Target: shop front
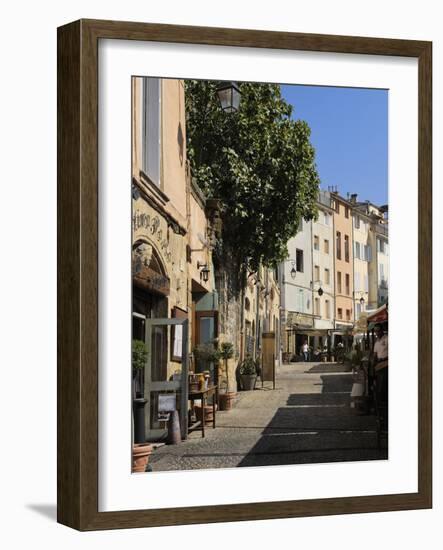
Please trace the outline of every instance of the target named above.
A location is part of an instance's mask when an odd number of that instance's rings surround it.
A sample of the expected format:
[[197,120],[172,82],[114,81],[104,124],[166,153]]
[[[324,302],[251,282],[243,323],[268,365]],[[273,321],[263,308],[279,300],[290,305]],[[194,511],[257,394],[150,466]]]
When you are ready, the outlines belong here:
[[188,338],[187,285],[186,274],[180,271],[180,263],[181,251],[185,249],[184,236],[145,201],[138,199],[134,205],[132,261],[132,289],[133,293],[132,328],[132,340],[144,343],[147,354],[144,369],[133,370],[133,396],[137,405],[144,405],[144,424],[145,440],[156,440],[165,438],[167,434],[167,422],[170,411],[165,410],[164,403],[175,403],[174,411],[179,409],[183,436],[185,435],[186,419],[186,403],[184,399],[187,389],[187,371]]

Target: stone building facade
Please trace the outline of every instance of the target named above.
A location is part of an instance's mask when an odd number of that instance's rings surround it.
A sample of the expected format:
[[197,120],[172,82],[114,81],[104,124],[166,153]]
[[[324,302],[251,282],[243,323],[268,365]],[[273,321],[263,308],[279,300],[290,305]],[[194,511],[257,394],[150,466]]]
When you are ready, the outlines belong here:
[[216,337],[217,299],[212,258],[212,240],[217,228],[217,204],[207,204],[192,181],[186,158],[186,133],[184,84],[182,80],[150,78],[133,78],[132,83],[132,209],[133,339],[144,341],[147,347],[149,368],[141,381],[144,396],[147,400],[145,412],[148,437],[160,437],[165,430],[165,424],[160,421],[158,406],[160,393],[177,388],[183,361],[183,328],[156,324],[156,319],[188,319],[188,337],[185,353],[190,354],[193,346],[206,339],[211,341]]

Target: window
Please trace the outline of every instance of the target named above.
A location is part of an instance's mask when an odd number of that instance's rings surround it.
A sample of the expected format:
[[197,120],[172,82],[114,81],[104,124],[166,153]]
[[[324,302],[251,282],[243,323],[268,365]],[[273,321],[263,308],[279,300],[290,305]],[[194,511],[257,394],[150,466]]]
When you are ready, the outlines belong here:
[[320,300],[319,298],[315,298],[314,305],[314,314],[318,316],[320,316]]
[[360,273],[356,271],[355,274],[355,291],[360,291]]
[[143,78],[143,85],[142,93],[143,109],[142,132],[142,170],[156,186],[160,186],[160,149],[161,131],[160,127],[161,121],[161,113],[160,109],[161,103],[161,82],[159,78]]
[[302,289],[299,289],[299,291],[297,295],[296,296],[296,311],[300,312],[304,312],[304,294]]
[[360,229],[360,221],[361,221],[359,217],[360,216],[354,216],[354,226],[356,229]]
[[345,275],[345,280],[346,294],[349,295],[350,295],[350,276],[347,272]]
[[297,249],[296,250],[296,268],[297,272],[299,272],[303,273],[304,269],[304,259],[303,250]]
[[350,253],[349,246],[349,236],[347,235],[344,236],[345,255],[345,261],[348,262],[349,262]]
[[316,235],[314,235],[314,250],[319,250],[319,237]]
[[324,252],[325,254],[329,254],[329,240],[325,239],[324,240]]
[[360,247],[360,243],[356,241],[355,244],[355,258],[360,259],[361,259],[360,252],[361,248]]
[[386,242],[382,239],[378,238],[380,239],[377,239],[377,243],[378,251],[381,253],[386,253],[386,249],[387,247]]
[[325,211],[324,216],[324,224],[328,226],[330,225],[330,217],[329,213],[326,213]]
[[320,280],[320,267],[317,265],[315,265],[314,268],[314,281],[316,282]]
[[343,319],[343,312],[342,308],[338,308],[338,313],[337,315],[339,319]]
[[345,206],[345,218],[349,218],[349,207],[347,206]]
[[331,199],[331,208],[336,211],[338,212],[338,204],[336,200],[335,199]]
[[364,257],[363,259],[369,262],[372,261],[372,250],[370,245],[365,245],[364,248]]
[[380,282],[381,282],[385,281],[384,266],[383,264],[379,264],[379,278]]
[[336,233],[336,255],[337,259],[341,260],[341,234],[338,230]]
[[328,320],[330,317],[330,302],[329,300],[325,300],[325,316]]
[[351,319],[351,311],[350,309],[346,309],[346,320],[350,321]]
[[330,270],[327,268],[325,268],[324,273],[325,280],[325,284],[328,285],[330,284]]
[[337,292],[341,294],[342,290],[342,274],[341,272],[337,272]]

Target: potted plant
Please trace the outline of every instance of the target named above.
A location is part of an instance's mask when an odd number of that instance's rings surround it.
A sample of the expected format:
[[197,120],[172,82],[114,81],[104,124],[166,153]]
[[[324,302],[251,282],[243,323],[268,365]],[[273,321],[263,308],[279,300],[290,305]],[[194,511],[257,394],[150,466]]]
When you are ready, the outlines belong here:
[[206,343],[204,344],[200,344],[194,347],[193,354],[197,362],[200,372],[207,370],[206,367],[213,363],[217,363],[220,357],[220,353],[213,343]]
[[248,355],[241,364],[240,369],[240,376],[243,389],[247,391],[253,390],[255,387],[257,376],[256,364],[252,356]]
[[[198,369],[195,370],[200,373],[200,389],[204,389],[201,384],[205,385],[205,378],[207,378],[207,374],[211,372],[211,365],[215,365],[219,363],[220,354],[219,350],[215,347],[214,343],[206,343],[195,346],[193,350],[193,354],[196,360]],[[204,413],[205,415],[205,422],[209,422],[212,421],[213,410],[211,405],[206,405]],[[194,408],[198,420],[201,420],[202,414],[202,407],[197,405]]]
[[145,443],[133,443],[132,466],[132,473],[141,473],[146,471],[148,464],[149,458],[153,450],[152,445]]
[[231,410],[233,401],[236,395],[236,391],[230,391],[230,384],[229,373],[228,360],[232,358],[234,354],[234,347],[232,343],[228,342],[223,342],[220,347],[220,357],[223,361],[226,381],[226,391],[219,394],[219,404],[221,410]]
[[141,395],[142,384],[141,377],[148,355],[148,351],[144,342],[139,340],[133,340],[132,345],[132,363],[133,385],[133,408],[134,428],[133,459],[132,472],[144,472],[148,463],[149,457],[152,451],[152,446],[146,443],[145,438],[145,413],[144,409],[147,401]]

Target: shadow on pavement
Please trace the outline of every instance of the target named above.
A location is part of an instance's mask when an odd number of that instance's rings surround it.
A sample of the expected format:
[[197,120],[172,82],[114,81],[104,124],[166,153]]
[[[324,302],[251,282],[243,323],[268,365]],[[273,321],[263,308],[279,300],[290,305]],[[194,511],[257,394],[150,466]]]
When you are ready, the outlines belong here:
[[351,372],[353,368],[349,365],[333,363],[319,363],[309,368],[304,372],[309,373],[342,373]]
[[356,416],[350,406],[350,394],[352,387],[352,375],[322,376],[322,393],[312,394],[290,394],[285,407],[280,407],[264,430],[260,439],[238,465],[243,467],[273,465],[282,465],[304,463],[337,462],[387,459],[387,449],[377,449],[376,421],[374,416]]

